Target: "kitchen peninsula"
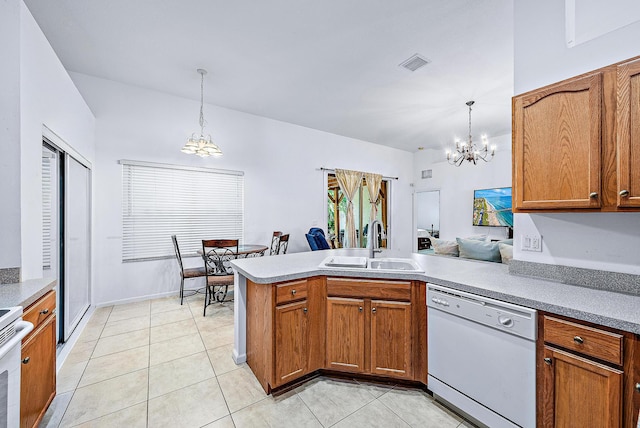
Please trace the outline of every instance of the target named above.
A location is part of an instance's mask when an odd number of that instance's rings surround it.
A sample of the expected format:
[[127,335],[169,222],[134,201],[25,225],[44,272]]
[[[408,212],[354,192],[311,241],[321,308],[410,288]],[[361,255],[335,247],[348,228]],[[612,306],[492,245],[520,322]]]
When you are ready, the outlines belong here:
[[[426,345],[427,341],[426,284],[433,284],[538,310],[539,314],[536,351],[538,418],[548,414],[550,410],[541,408],[541,394],[549,395],[549,387],[541,376],[548,360],[544,350],[571,349],[572,344],[565,344],[550,335],[559,328],[570,327],[609,336],[620,332],[618,348],[612,352],[620,358],[611,363],[620,379],[619,402],[625,427],[639,414],[634,383],[639,381],[639,367],[635,362],[640,354],[637,336],[640,332],[640,296],[555,282],[510,274],[508,265],[419,254],[401,255],[416,262],[425,273],[345,268],[318,268],[327,256],[368,256],[365,249],[341,249],[233,261],[236,273],[235,296],[235,342],[233,356],[236,363],[247,362],[265,390],[269,392],[318,372],[345,372],[355,375],[408,380],[420,384],[427,384]],[[595,358],[602,359],[597,352],[578,348],[580,358],[595,352]],[[376,336],[388,338],[386,353],[385,346]],[[382,321],[376,324],[374,317]]]

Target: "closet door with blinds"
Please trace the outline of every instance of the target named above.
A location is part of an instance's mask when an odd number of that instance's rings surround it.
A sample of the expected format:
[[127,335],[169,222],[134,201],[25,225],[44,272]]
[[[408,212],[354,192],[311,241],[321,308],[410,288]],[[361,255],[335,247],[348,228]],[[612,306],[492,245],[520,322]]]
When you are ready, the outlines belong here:
[[64,217],[65,231],[64,296],[64,341],[67,340],[79,322],[89,306],[90,272],[91,255],[90,250],[90,198],[91,180],[90,169],[66,153],[65,172],[65,202]]

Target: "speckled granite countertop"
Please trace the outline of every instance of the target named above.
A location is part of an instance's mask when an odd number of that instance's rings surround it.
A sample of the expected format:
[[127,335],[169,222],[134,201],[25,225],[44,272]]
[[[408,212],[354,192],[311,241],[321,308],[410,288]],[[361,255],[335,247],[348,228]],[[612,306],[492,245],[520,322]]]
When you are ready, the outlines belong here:
[[[321,269],[317,266],[329,255],[367,256],[367,250],[350,250],[329,250],[236,260],[232,263],[238,272],[255,283],[266,284],[320,275],[389,279],[404,279],[424,281],[540,310],[570,317],[640,334],[640,296],[559,283],[540,279],[511,275],[507,265],[436,256],[413,254],[403,256],[413,259],[424,269],[425,273],[380,272],[358,269]],[[393,254],[384,254],[383,257],[398,257]]]
[[22,306],[24,309],[56,286],[56,279],[47,278],[45,279],[40,279],[28,280],[23,282],[11,284],[4,284],[0,285],[0,307]]

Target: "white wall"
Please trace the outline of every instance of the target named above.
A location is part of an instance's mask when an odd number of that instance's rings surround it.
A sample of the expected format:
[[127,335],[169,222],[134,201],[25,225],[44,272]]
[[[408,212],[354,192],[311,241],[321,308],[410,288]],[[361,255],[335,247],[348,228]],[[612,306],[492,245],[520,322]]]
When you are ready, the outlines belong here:
[[[397,150],[210,105],[205,105],[206,132],[211,134],[224,153],[224,157],[203,159],[179,152],[187,137],[198,128],[199,102],[79,74],[72,74],[73,79],[96,115],[96,149],[94,179],[95,223],[100,226],[95,232],[96,251],[94,299],[97,304],[176,292],[179,282],[176,260],[127,263],[121,261],[122,228],[121,213],[121,167],[116,161],[125,159],[245,171],[245,242],[269,245],[274,229],[291,233],[289,252],[309,251],[304,235],[315,222],[324,228],[324,174],[318,168],[345,168],[379,172],[386,176],[398,176],[399,180],[392,182],[391,201],[392,248],[400,250],[411,251],[411,153]],[[186,261],[192,265],[200,265],[196,257]],[[193,81],[196,92],[199,82],[194,71]]]
[[439,191],[435,191],[424,191],[416,192],[414,196],[414,201],[416,213],[416,227],[422,229],[431,231],[432,229],[435,231],[439,230],[440,212],[440,200]]
[[[518,214],[514,216],[516,235],[514,258],[529,261],[573,266],[640,274],[640,213],[587,213],[581,214],[561,213],[557,214]],[[564,2],[556,0],[541,0],[534,2],[514,2],[515,22],[514,41],[515,51],[515,93],[517,94],[632,57],[640,54],[636,41],[640,39],[640,21],[570,48],[566,48]],[[542,253],[524,252],[518,249],[521,234],[542,234],[543,249]],[[614,1],[610,7],[617,7]]]
[[0,2],[0,56],[0,127],[0,200],[3,204],[0,213],[0,268],[15,268],[20,266],[21,259],[20,244],[20,95],[20,42],[20,0],[8,0]]
[[94,155],[94,117],[24,3],[20,2],[20,146],[21,220],[22,280],[42,277],[42,212],[41,163],[43,124],[55,132],[67,145],[92,162]]
[[[498,238],[505,238],[508,229],[500,227],[480,227],[472,225],[473,201],[473,190],[479,189],[511,186],[511,134],[490,138],[489,144],[498,146],[494,159],[488,163],[481,162],[475,165],[465,162],[458,168],[446,162],[445,150],[428,150],[420,151],[414,154],[414,192],[425,190],[440,190],[440,235],[442,239],[453,240],[457,237],[464,237],[476,234],[485,234]],[[421,171],[426,169],[433,169],[433,179],[421,179]]]

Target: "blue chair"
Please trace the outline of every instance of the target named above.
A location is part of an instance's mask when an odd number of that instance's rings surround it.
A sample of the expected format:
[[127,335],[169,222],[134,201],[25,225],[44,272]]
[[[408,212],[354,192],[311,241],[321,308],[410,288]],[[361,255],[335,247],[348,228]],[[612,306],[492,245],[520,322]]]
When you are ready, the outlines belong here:
[[328,243],[325,237],[324,232],[321,228],[314,228],[316,227],[310,229],[308,233],[305,236],[307,240],[312,251],[330,249],[330,245]]

